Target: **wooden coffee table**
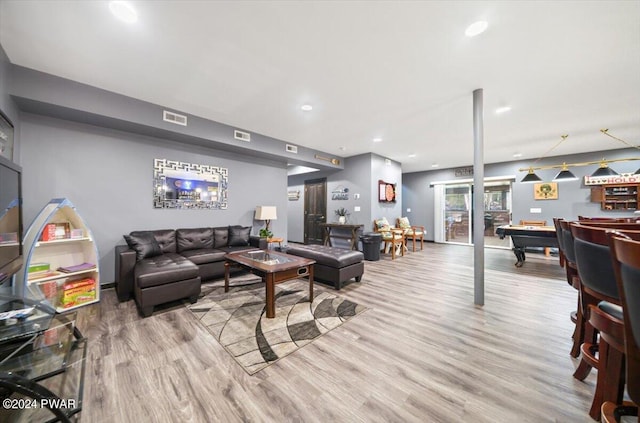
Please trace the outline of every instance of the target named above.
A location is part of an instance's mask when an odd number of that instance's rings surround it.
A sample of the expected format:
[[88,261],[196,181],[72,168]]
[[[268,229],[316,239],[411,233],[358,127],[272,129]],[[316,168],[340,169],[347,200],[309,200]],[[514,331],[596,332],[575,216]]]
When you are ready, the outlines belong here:
[[256,275],[261,277],[266,286],[266,318],[275,318],[275,286],[276,284],[301,277],[308,277],[309,281],[309,302],[313,302],[313,266],[316,262],[310,259],[271,251],[257,250],[225,254],[225,292],[229,291],[229,274],[230,266],[235,265],[243,268]]

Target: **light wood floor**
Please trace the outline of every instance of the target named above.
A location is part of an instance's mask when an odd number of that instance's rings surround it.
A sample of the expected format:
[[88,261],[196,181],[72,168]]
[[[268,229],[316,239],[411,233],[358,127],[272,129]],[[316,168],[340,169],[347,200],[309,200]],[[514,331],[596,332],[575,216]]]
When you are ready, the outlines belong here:
[[[437,422],[592,422],[587,414],[595,382],[595,371],[582,383],[571,376],[578,362],[569,356],[572,327],[568,313],[575,309],[577,292],[568,285],[556,258],[529,254],[523,268],[514,268],[515,258],[511,251],[486,249],[485,307],[473,306],[473,251],[470,247],[430,243],[422,252],[410,252],[392,262],[388,256],[377,262],[366,262],[363,282],[347,285],[340,293],[370,309],[302,349],[250,377],[180,304],[143,319],[137,313],[133,301],[118,304],[113,290],[104,290],[101,304],[86,309],[78,325],[90,339],[82,421],[87,422]],[[329,289],[319,283],[316,289]]]

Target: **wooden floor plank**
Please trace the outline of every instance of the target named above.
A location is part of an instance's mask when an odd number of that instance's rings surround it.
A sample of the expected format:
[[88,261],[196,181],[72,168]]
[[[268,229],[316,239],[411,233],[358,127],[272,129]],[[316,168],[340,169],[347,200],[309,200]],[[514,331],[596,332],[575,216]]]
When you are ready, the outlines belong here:
[[[384,255],[380,261],[366,262],[363,282],[347,284],[339,294],[368,308],[365,312],[253,376],[249,376],[181,304],[168,305],[147,319],[139,317],[133,301],[119,303],[113,290],[104,290],[100,304],[83,308],[77,324],[90,340],[82,420],[89,422],[179,421],[183,422],[250,421],[449,422],[453,421],[590,422],[588,412],[595,381],[595,373],[582,382],[571,377],[578,361],[570,357],[572,325],[568,315],[576,306],[577,292],[568,285],[556,258],[529,253],[523,268],[514,268],[515,258],[509,250],[485,250],[485,306],[473,305],[473,248],[427,243],[423,251],[410,252],[394,261]],[[316,284],[316,290],[331,290],[326,285]]]

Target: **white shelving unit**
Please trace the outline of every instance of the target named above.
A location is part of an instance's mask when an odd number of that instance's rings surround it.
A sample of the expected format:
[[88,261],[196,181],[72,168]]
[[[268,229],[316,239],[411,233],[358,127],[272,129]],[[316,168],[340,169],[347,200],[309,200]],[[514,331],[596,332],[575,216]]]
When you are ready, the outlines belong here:
[[[16,283],[22,284],[26,288],[39,288],[45,298],[49,300],[58,313],[62,313],[100,301],[100,285],[98,260],[99,256],[95,241],[89,228],[76,210],[75,206],[68,200],[57,198],[50,201],[37,216],[25,234],[23,245],[26,260],[22,272],[18,273]],[[95,283],[95,299],[84,299],[77,303],[63,308],[62,299],[66,284],[92,278]],[[57,234],[55,239],[43,240],[43,232],[48,224],[68,225],[69,230],[62,234]],[[35,277],[28,272],[30,265],[35,263],[49,263],[50,270]],[[62,267],[76,266],[85,263],[94,264],[92,268],[67,273],[57,270]]]

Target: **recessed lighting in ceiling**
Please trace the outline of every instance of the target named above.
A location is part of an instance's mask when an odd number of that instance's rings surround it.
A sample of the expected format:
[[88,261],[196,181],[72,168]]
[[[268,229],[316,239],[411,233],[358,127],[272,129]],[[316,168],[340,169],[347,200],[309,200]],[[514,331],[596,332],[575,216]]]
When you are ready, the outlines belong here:
[[435,163],[434,163],[430,166],[433,168],[438,168],[439,166],[439,164]]
[[504,106],[496,109],[495,112],[497,114],[501,114],[509,111],[512,109],[511,106]]
[[134,23],[138,20],[138,16],[136,11],[131,4],[125,1],[111,1],[109,4],[109,8],[112,14],[117,18],[122,21],[126,23]]
[[311,111],[313,108],[314,107],[308,104],[305,104],[301,106],[301,110],[306,111]]
[[373,142],[375,143],[382,142],[382,138],[378,137],[374,138],[373,137]]
[[347,148],[345,146],[341,146],[340,145],[339,150],[344,151],[346,151]]
[[485,21],[477,21],[470,25],[469,25],[465,31],[465,35],[468,37],[474,37],[482,33],[487,29],[488,25],[489,24]]
[[409,158],[413,158],[417,156],[417,155],[413,153],[408,155]]
[[521,158],[523,156],[522,153],[514,153],[513,156],[515,158]]

